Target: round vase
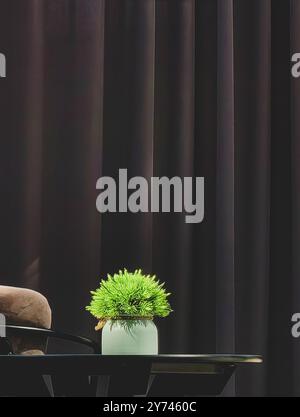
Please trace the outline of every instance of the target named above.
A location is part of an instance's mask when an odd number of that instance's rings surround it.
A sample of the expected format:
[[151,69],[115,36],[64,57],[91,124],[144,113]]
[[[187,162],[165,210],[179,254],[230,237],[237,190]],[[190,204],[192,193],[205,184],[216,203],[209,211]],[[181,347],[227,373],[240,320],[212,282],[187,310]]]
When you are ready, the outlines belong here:
[[156,325],[149,319],[119,319],[117,320],[108,320],[105,325],[102,331],[102,355],[154,355],[158,354],[158,333]]

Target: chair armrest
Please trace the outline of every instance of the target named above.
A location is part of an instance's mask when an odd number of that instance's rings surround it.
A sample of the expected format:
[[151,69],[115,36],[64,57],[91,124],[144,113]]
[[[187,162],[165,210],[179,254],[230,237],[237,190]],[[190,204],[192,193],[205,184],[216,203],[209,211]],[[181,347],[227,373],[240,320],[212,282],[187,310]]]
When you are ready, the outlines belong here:
[[11,325],[5,325],[6,329],[13,330],[15,332],[27,334],[35,336],[36,335],[50,337],[69,341],[84,345],[92,349],[95,354],[100,353],[100,345],[96,342],[90,339],[83,337],[69,334],[50,329],[38,328],[34,327],[30,327]]

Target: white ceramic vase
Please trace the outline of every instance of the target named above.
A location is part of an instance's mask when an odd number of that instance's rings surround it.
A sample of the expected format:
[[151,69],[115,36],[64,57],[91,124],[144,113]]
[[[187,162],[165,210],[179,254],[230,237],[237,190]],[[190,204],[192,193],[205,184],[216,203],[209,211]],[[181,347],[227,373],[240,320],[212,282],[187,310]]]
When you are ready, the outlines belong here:
[[158,333],[156,325],[149,319],[120,319],[118,320],[111,320],[107,321],[102,331],[102,355],[154,355],[158,354]]

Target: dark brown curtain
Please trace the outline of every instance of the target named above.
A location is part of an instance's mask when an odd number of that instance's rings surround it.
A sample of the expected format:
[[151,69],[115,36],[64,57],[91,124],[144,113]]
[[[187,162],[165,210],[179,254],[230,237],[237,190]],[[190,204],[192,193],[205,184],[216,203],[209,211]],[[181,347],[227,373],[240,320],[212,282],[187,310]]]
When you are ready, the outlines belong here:
[[[259,353],[265,356],[265,366],[240,371],[227,392],[239,395],[300,395],[300,344],[290,336],[292,313],[300,311],[300,199],[300,159],[299,134],[300,84],[289,75],[291,54],[300,50],[300,4],[297,0],[0,0],[0,51],[7,56],[7,79],[0,79],[0,123],[1,133],[0,172],[1,201],[0,232],[0,283],[28,287],[42,291],[48,298],[54,312],[54,326],[67,331],[93,336],[93,321],[83,309],[89,300],[89,291],[97,286],[100,276],[119,269],[141,267],[148,272],[155,272],[171,289],[174,312],[171,317],[159,322],[161,352],[220,352]],[[127,168],[129,176],[205,176],[205,221],[197,225],[187,225],[180,214],[113,214],[100,216],[96,209],[96,180],[102,175],[117,176],[118,168]]]

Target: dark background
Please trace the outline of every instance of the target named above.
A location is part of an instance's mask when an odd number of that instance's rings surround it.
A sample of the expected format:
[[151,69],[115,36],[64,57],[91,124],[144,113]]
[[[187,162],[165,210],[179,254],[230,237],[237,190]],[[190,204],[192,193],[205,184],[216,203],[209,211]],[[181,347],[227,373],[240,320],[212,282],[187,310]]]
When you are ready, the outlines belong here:
[[[0,283],[28,287],[45,293],[52,307],[55,328],[94,337],[94,322],[84,310],[89,300],[89,293],[108,272],[139,267],[157,274],[172,293],[173,315],[159,323],[161,352],[203,353],[230,352],[265,355],[265,366],[240,372],[228,392],[240,395],[300,395],[300,342],[291,338],[291,315],[300,311],[300,136],[299,108],[300,82],[291,78],[291,54],[300,51],[300,0],[0,0],[0,51],[7,56],[7,79],[0,79],[0,190]],[[128,168],[130,176],[205,176],[205,221],[200,225],[186,225],[183,214],[130,214],[100,215],[96,210],[96,180],[102,175],[117,176],[118,168]]]

